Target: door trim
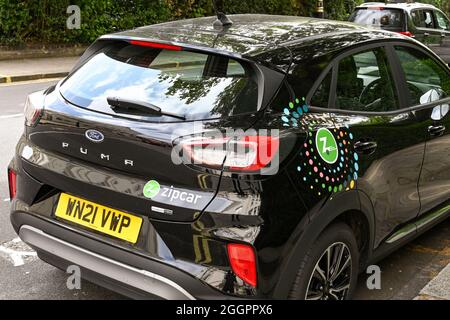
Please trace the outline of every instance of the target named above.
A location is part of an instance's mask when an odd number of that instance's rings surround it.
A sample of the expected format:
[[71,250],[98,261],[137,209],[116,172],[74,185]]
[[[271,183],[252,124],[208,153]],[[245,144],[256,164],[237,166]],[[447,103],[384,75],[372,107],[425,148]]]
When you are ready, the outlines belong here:
[[414,232],[419,232],[440,218],[444,216],[450,212],[450,204],[446,206],[435,211],[429,213],[424,216],[420,216],[420,218],[413,222],[409,223],[401,228],[385,240],[386,243],[391,244],[400,240],[404,238]]

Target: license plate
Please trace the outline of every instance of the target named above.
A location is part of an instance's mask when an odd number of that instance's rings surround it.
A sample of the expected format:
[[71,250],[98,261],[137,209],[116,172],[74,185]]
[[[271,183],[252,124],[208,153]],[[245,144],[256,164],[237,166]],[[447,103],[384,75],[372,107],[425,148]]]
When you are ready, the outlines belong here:
[[76,197],[63,193],[60,196],[55,214],[57,217],[117,238],[133,243],[137,242],[142,223],[142,218],[104,206]]

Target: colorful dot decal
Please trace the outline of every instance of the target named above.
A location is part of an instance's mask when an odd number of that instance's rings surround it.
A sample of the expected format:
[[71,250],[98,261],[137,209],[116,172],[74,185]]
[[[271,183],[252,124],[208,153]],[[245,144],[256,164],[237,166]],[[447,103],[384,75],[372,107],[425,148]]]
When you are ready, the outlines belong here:
[[350,131],[348,124],[343,127],[338,127],[330,116],[322,114],[315,114],[309,113],[309,107],[305,102],[305,97],[290,103],[283,111],[281,118],[284,127],[289,127],[300,128],[305,131],[307,138],[298,154],[301,162],[297,168],[297,172],[302,176],[303,180],[309,184],[309,189],[317,195],[323,195],[316,190],[324,190],[333,193],[355,189],[360,168],[358,163],[359,157],[353,150],[354,136]]

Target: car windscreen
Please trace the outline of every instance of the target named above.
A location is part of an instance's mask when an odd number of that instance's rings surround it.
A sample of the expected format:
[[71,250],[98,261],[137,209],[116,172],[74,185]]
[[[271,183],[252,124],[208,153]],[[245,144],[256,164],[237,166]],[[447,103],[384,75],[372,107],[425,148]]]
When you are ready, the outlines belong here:
[[[194,52],[169,50],[133,45],[124,42],[120,42],[106,47],[97,53],[66,79],[60,87],[60,92],[64,98],[75,105],[97,111],[116,114],[108,104],[107,98],[111,97],[148,103],[158,107],[164,112],[181,115],[189,120],[207,119],[242,114],[257,111],[258,107],[258,84],[251,67],[228,57]],[[171,117],[140,114],[125,116],[150,121],[175,121]]]
[[381,7],[376,7],[372,8],[361,8],[354,11],[349,20],[356,23],[363,25],[389,30],[399,31],[403,31],[404,21],[404,11],[397,9],[393,9]]

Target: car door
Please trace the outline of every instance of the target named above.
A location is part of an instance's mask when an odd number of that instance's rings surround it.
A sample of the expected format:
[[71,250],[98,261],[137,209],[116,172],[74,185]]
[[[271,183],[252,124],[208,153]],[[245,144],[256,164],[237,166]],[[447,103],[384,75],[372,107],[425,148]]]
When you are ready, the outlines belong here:
[[420,209],[420,203],[417,185],[424,155],[425,135],[417,135],[417,122],[414,114],[404,109],[405,102],[400,93],[402,88],[396,85],[397,79],[396,75],[398,70],[390,70],[392,49],[378,45],[373,46],[358,49],[341,57],[334,67],[333,76],[333,88],[328,107],[332,109],[336,126],[347,129],[350,133],[348,139],[344,139],[341,146],[344,150],[353,149],[355,156],[349,160],[346,156],[346,152],[342,155],[345,166],[349,166],[356,182],[356,188],[361,194],[370,199],[374,210],[376,223],[375,245],[377,245],[400,225],[416,217]]
[[426,45],[430,47],[435,47],[440,45],[441,41],[441,32],[436,29],[436,25],[435,20],[434,11],[430,9],[421,9],[412,11],[411,15],[416,28],[415,35],[416,39],[420,41]]
[[441,44],[439,48],[435,51],[442,59],[448,63],[450,63],[450,21],[446,15],[439,10],[434,11],[435,15],[436,26],[437,30],[441,33]]
[[420,214],[425,214],[448,206],[450,197],[450,114],[449,110],[450,82],[450,73],[446,67],[425,52],[412,46],[398,45],[395,50],[407,84],[410,106],[415,109],[414,114],[418,120],[417,133],[427,137],[424,160],[419,182],[419,191],[421,203]]
[[441,32],[441,37],[443,41],[448,40],[450,40],[450,21],[446,15],[442,12],[438,10],[435,10],[434,12],[436,24],[436,29]]

